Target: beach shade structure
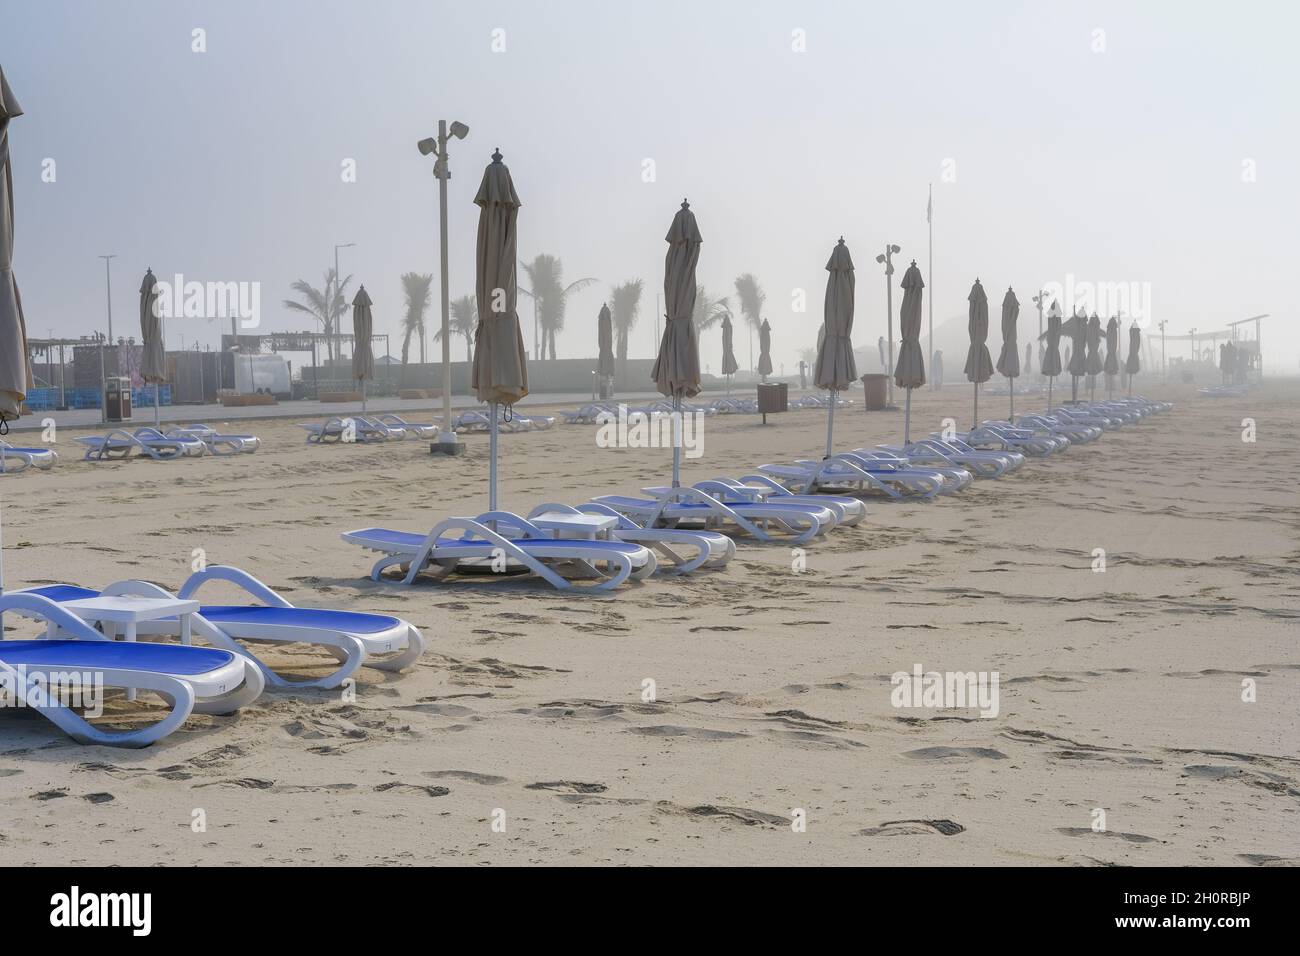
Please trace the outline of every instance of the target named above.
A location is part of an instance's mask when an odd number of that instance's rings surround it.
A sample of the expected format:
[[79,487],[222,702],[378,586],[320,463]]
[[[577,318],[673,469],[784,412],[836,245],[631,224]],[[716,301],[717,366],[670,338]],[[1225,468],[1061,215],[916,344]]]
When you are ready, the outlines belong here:
[[1063,329],[1070,337],[1071,341],[1067,369],[1072,379],[1072,401],[1078,401],[1078,379],[1086,374],[1086,337],[1087,319],[1085,314],[1075,314],[1064,324]]
[[597,370],[598,378],[605,382],[612,381],[615,374],[615,361],[613,347],[613,340],[612,317],[608,304],[603,303],[598,316],[598,366]]
[[353,302],[353,329],[354,343],[352,359],[352,377],[360,383],[362,399],[362,412],[366,410],[366,382],[374,378],[375,368],[371,340],[373,328],[372,301],[365,289],[361,284]]
[[1003,345],[996,367],[997,371],[1008,379],[1010,402],[1009,421],[1014,422],[1014,396],[1015,380],[1020,374],[1020,366],[1017,336],[1017,323],[1020,304],[1011,287],[1009,287],[1002,303],[1001,326]]
[[1048,378],[1048,410],[1051,410],[1053,379],[1063,371],[1060,349],[1061,328],[1062,324],[1061,313],[1058,302],[1054,302],[1048,314],[1045,348],[1040,363],[1040,373]]
[[12,270],[14,247],[14,215],[12,174],[9,141],[10,119],[24,113],[9,87],[0,66],[0,435],[7,432],[7,422],[18,417],[32,380],[26,343],[25,325],[20,296]]
[[849,388],[857,376],[851,341],[854,316],[855,290],[854,266],[849,251],[842,237],[834,248],[825,268],[828,272],[824,304],[824,320],[819,338],[813,384],[829,391],[826,458],[833,456],[833,425],[837,393]]
[[902,279],[903,298],[900,309],[900,346],[894,377],[896,386],[906,390],[905,409],[904,446],[910,445],[910,409],[912,390],[923,386],[926,382],[923,352],[919,342],[922,319],[922,305],[924,282],[916,263],[913,259]]
[[1100,352],[1102,336],[1102,329],[1099,317],[1094,313],[1088,321],[1086,332],[1086,347],[1085,368],[1089,379],[1090,401],[1095,399],[1095,391],[1096,377],[1103,372],[1104,367]]
[[474,201],[480,208],[476,249],[476,292],[480,316],[476,331],[472,386],[479,401],[489,404],[490,461],[489,466],[489,509],[497,511],[497,451],[499,432],[498,418],[500,405],[511,406],[528,394],[527,364],[517,312],[517,225],[520,202],[509,171],[498,148],[485,171]]
[[1106,354],[1104,362],[1104,371],[1107,377],[1107,387],[1108,397],[1112,397],[1114,378],[1120,372],[1119,357],[1119,335],[1120,323],[1118,317],[1113,316],[1108,321],[1105,333],[1106,347]]
[[142,380],[153,385],[155,427],[160,426],[159,393],[161,383],[166,381],[166,364],[162,325],[158,307],[157,279],[148,267],[140,288],[139,314],[142,338],[142,355],[140,373]]
[[681,437],[681,404],[683,399],[695,396],[700,390],[699,354],[693,317],[697,289],[696,272],[702,239],[688,201],[684,199],[665,238],[669,246],[666,256],[664,282],[665,327],[651,377],[660,393],[672,399],[674,410],[673,463],[672,488],[680,488]]
[[762,379],[766,382],[766,377],[772,373],[773,367],[770,354],[771,344],[771,328],[769,323],[765,318],[759,328],[760,338],[760,354],[757,369]]
[[1130,327],[1129,334],[1129,351],[1125,366],[1125,371],[1128,377],[1128,392],[1131,397],[1132,392],[1133,378],[1140,369],[1140,353],[1141,337],[1140,328],[1135,324]]
[[979,385],[989,379],[993,373],[993,364],[986,343],[988,332],[988,306],[986,294],[978,277],[968,296],[968,329],[970,344],[964,370],[967,380],[974,385],[973,427],[979,427],[978,410]]
[[722,357],[721,372],[727,379],[727,394],[730,394],[731,377],[738,369],[738,364],[734,354],[734,330],[730,316],[724,313],[722,320]]

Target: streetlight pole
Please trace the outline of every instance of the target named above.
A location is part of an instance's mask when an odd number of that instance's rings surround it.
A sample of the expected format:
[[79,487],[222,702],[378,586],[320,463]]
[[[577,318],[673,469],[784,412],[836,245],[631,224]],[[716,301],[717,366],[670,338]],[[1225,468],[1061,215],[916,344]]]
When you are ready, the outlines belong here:
[[1161,320],[1158,324],[1161,335],[1162,367],[1162,383],[1167,385],[1167,361],[1165,341],[1165,334],[1166,320]]
[[447,183],[450,177],[448,157],[448,135],[463,140],[469,132],[468,125],[454,120],[450,125],[444,120],[439,120],[437,137],[421,140],[417,145],[422,155],[434,153],[436,157],[434,173],[439,182],[439,224],[440,246],[442,368],[441,383],[443,422],[438,438],[437,452],[456,455],[461,450],[452,428],[451,405],[451,371],[449,317],[449,284]]
[[[352,242],[334,245],[334,296],[329,299],[328,306],[332,313],[335,301],[341,294],[341,278],[339,268],[339,249],[344,248],[350,248],[356,245]],[[335,345],[335,361],[341,361],[341,320],[343,312],[341,309],[337,316],[333,316]]]
[[[108,346],[112,346],[111,276],[111,260],[117,257],[116,253],[97,256],[105,261],[106,271],[106,300],[107,312]],[[101,423],[107,423],[106,394],[106,371],[103,349],[101,345],[100,355],[101,373]]]
[[885,265],[885,272],[887,287],[887,317],[888,339],[888,366],[885,371],[887,379],[887,405],[892,406],[893,376],[893,341],[892,332],[893,328],[892,315],[892,277],[894,270],[892,263],[892,255],[901,251],[901,247],[896,244],[887,244],[884,253],[876,257],[876,261]]
[[[1038,337],[1037,342],[1041,344],[1043,333],[1043,327],[1044,305],[1046,294],[1045,290],[1041,290],[1032,298],[1037,308],[1038,316]],[[1041,375],[1041,362],[1040,364],[1040,377]]]

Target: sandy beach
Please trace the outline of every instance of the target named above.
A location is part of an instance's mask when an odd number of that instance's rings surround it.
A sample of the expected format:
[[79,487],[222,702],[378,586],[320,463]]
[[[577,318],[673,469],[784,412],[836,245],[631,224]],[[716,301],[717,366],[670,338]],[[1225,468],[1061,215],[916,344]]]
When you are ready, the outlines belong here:
[[[426,655],[404,676],[362,669],[354,702],[333,691],[267,694],[234,717],[193,716],[177,734],[142,752],[78,745],[31,713],[0,713],[0,861],[13,864],[1026,864],[1294,864],[1300,861],[1300,653],[1300,551],[1295,474],[1300,467],[1300,381],[1274,381],[1244,397],[1213,400],[1139,381],[1147,395],[1176,402],[1175,410],[933,503],[870,500],[867,520],[808,545],[802,574],[788,545],[744,543],[726,570],[633,583],[610,595],[570,594],[524,580],[398,586],[366,579],[372,556],[339,540],[340,531],[375,525],[425,531],[440,517],[486,511],[487,437],[470,435],[465,458],[431,457],[426,443],[311,447],[291,421],[252,422],[264,445],[256,455],[171,462],[82,463],[72,430],[59,430],[55,471],[1,477],[7,589],[69,580],[92,587],[135,576],[175,589],[189,574],[194,549],[255,574],[297,604],[393,613],[412,621],[430,641]],[[596,448],[594,426],[502,436],[501,505],[516,512],[664,482],[668,451]],[[807,409],[773,417],[720,416],[707,420],[703,457],[685,462],[684,480],[746,474],[760,463],[820,455],[825,413]],[[1000,673],[998,716],[892,707],[890,674],[922,668]],[[863,413],[860,403],[837,417],[837,443],[845,448],[901,438],[901,413]],[[917,391],[913,416],[927,430],[971,414],[968,388]],[[269,654],[307,676],[325,668],[306,648]],[[110,717],[151,720],[149,709],[112,700]],[[33,623],[7,617],[10,638],[36,633]],[[1006,397],[984,396],[981,412],[1005,410]],[[1258,441],[1242,442],[1243,418],[1256,421]],[[1042,398],[1020,397],[1016,409],[1042,407]],[[1242,702],[1247,679],[1258,699]],[[206,832],[190,825],[201,808]]]

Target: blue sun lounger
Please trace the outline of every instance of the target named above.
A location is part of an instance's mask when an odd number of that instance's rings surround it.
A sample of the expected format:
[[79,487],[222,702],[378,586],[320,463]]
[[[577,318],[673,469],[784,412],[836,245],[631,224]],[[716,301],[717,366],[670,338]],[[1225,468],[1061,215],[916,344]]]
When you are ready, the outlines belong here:
[[[141,748],[162,739],[181,726],[191,713],[229,714],[258,698],[264,686],[262,672],[245,657],[227,650],[144,643],[113,642],[51,599],[27,592],[11,592],[0,596],[0,613],[13,612],[46,620],[50,628],[73,639],[0,640],[0,679],[29,708],[45,717],[79,743]],[[170,702],[171,710],[161,721],[137,730],[115,731],[97,727],[47,690],[52,685],[66,686],[70,675],[77,675],[105,689],[142,690],[157,694]]]
[[49,470],[57,461],[58,454],[51,449],[34,447],[16,447],[0,439],[0,474],[10,474],[24,471],[30,467],[34,467],[40,470]]
[[[176,596],[190,600],[203,585],[216,581],[236,585],[263,603],[244,605],[203,605],[191,619],[192,633],[210,645],[242,655],[258,667],[267,684],[276,689],[337,688],[362,665],[390,672],[399,672],[414,662],[424,650],[425,641],[416,627],[397,617],[371,613],[296,607],[249,573],[233,567],[212,566],[190,576]],[[340,661],[340,667],[323,677],[311,679],[285,678],[257,657],[247,645],[303,643],[320,647]],[[51,585],[10,593],[39,595],[56,603],[105,596],[132,595],[151,598],[172,598],[166,590],[147,581],[121,581],[100,591],[72,585]],[[138,634],[179,637],[179,622],[174,619],[139,624]]]

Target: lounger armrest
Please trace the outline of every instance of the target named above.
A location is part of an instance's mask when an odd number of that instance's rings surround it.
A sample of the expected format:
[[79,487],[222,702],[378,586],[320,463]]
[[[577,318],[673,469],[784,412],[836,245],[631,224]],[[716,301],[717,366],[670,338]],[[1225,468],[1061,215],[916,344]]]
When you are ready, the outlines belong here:
[[205,584],[210,581],[219,580],[234,584],[247,592],[255,598],[272,607],[289,608],[294,606],[261,581],[243,570],[228,566],[214,565],[192,574],[181,587],[177,595],[180,599],[189,599]]
[[108,641],[108,637],[91,627],[88,623],[48,597],[30,592],[8,592],[0,596],[0,616],[6,611],[27,612],[31,615],[47,620],[56,629],[69,637],[81,640]]

